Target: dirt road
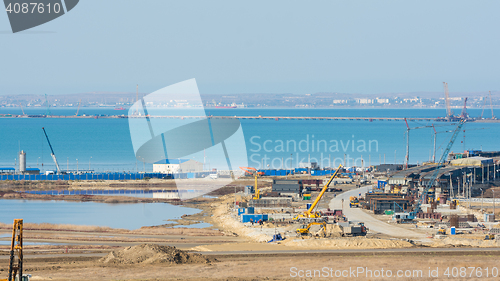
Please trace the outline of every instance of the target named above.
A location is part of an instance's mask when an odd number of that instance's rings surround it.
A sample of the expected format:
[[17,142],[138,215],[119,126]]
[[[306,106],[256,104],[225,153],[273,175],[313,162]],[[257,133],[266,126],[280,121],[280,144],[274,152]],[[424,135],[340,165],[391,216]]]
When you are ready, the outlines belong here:
[[[250,280],[303,280],[307,277],[323,277],[324,279],[347,280],[357,279],[364,280],[442,280],[452,278],[445,276],[446,268],[452,274],[452,267],[467,268],[467,278],[461,279],[478,280],[493,280],[492,275],[498,276],[498,263],[499,251],[470,251],[436,252],[432,249],[425,252],[368,253],[364,252],[354,253],[329,253],[263,254],[249,255],[245,254],[231,255],[211,255],[219,261],[209,264],[180,264],[176,265],[162,264],[155,264],[109,265],[99,262],[99,257],[31,257],[26,260],[24,273],[33,274],[32,280],[49,280],[53,281],[66,280],[193,280],[231,280],[235,281]],[[477,277],[476,272],[469,278],[471,271],[469,267],[481,268],[482,278]],[[0,258],[0,268],[5,269],[8,265],[8,261]],[[358,273],[358,268],[365,268],[364,272],[353,276],[350,272],[354,269]],[[437,277],[429,277],[429,269],[439,271]],[[411,271],[409,276],[398,277],[397,272]],[[387,275],[376,277],[382,268]],[[0,278],[6,277],[6,271],[0,271]],[[335,277],[336,271],[340,271],[340,278]],[[390,270],[393,278],[387,278]],[[342,271],[349,275],[342,277]],[[489,278],[485,276],[488,269]],[[418,275],[411,275],[416,271]]]
[[[366,213],[361,208],[349,208],[349,197],[354,196],[358,197],[360,193],[363,196],[372,186],[365,186],[360,188],[344,192],[331,200],[330,205],[330,209],[343,209],[343,211],[350,221],[357,221],[365,223],[371,233],[380,233],[395,237],[412,239],[423,242],[430,242],[433,241],[429,239],[426,234],[421,233],[400,227],[379,220],[371,215]],[[342,204],[342,199],[344,200],[343,205]]]

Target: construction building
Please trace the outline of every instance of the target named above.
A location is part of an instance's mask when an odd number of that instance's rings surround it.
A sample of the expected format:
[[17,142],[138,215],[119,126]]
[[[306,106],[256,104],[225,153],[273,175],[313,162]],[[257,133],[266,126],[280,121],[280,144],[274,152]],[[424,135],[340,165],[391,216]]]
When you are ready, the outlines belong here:
[[302,180],[281,180],[283,179],[275,180],[277,179],[273,180],[272,188],[272,192],[276,192],[280,194],[281,195],[290,195],[294,196],[302,194],[303,186]]
[[176,173],[194,173],[203,171],[203,163],[194,160],[184,159],[163,159],[153,164],[153,173],[163,173],[167,174]]

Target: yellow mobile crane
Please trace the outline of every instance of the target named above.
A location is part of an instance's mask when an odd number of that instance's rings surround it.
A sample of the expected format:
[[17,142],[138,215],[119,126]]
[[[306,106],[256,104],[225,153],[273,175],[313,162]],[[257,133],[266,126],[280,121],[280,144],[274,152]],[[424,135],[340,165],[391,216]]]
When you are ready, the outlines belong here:
[[260,191],[258,188],[257,184],[257,180],[258,176],[263,174],[261,171],[260,174],[257,170],[257,169],[250,167],[238,167],[242,170],[251,175],[254,175],[255,179],[255,182],[254,187],[255,191],[253,199],[260,199],[261,195],[260,196]]
[[[23,263],[23,219],[15,219],[13,225],[13,230],[11,244],[10,253],[10,257],[8,279],[4,279],[0,280],[1,281],[29,281],[31,276],[31,275],[22,275]],[[15,258],[17,255],[17,261],[15,264]]]
[[318,196],[314,201],[309,209],[304,212],[304,214],[299,215],[294,218],[296,220],[307,218],[320,218],[321,216],[319,212],[315,212],[314,210],[326,191],[334,178],[339,174],[342,167],[342,165],[339,165],[339,166],[335,172],[330,178],[326,185],[323,188]]

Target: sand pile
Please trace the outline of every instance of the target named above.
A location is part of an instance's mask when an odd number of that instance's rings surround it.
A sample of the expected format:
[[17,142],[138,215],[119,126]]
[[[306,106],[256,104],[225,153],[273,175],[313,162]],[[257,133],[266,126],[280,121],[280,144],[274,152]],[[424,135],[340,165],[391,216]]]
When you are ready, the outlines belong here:
[[216,261],[214,258],[208,258],[196,253],[190,253],[168,246],[163,246],[152,244],[143,244],[130,247],[128,247],[122,250],[112,252],[100,260],[99,262],[115,264],[155,264],[159,263],[182,264],[209,263]]
[[285,242],[284,244],[288,246],[297,247],[305,247],[309,249],[377,249],[400,248],[409,248],[414,246],[409,242],[401,240],[375,239],[366,238],[362,237],[357,238],[344,238],[322,239],[306,239],[302,240],[296,239]]
[[492,247],[499,247],[500,245],[500,241],[498,240],[492,240],[472,239],[456,237],[448,237],[444,239],[435,242],[430,246],[433,247],[444,247],[449,245],[458,246],[458,247],[462,246],[481,247],[479,248]]
[[261,242],[266,242],[270,240],[272,235],[267,235],[263,233],[260,228],[253,228],[245,225],[231,216],[231,208],[234,204],[234,197],[228,196],[221,197],[222,201],[218,201],[211,205],[212,209],[212,215],[213,223],[227,232],[233,233],[246,238],[252,241]]
[[339,225],[335,224],[327,224],[326,227],[325,233],[325,237],[329,238],[336,237],[341,237],[342,235],[342,230]]

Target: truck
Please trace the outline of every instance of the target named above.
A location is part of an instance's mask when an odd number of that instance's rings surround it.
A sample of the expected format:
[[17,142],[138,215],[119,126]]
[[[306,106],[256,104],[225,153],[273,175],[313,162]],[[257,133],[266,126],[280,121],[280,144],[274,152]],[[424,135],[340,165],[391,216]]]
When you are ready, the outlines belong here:
[[356,207],[358,208],[360,207],[360,203],[358,197],[352,196],[350,198],[350,208]]
[[354,236],[366,236],[368,229],[365,227],[363,222],[361,222],[355,225],[350,224],[344,225],[340,224],[342,231],[342,235],[343,237]]

